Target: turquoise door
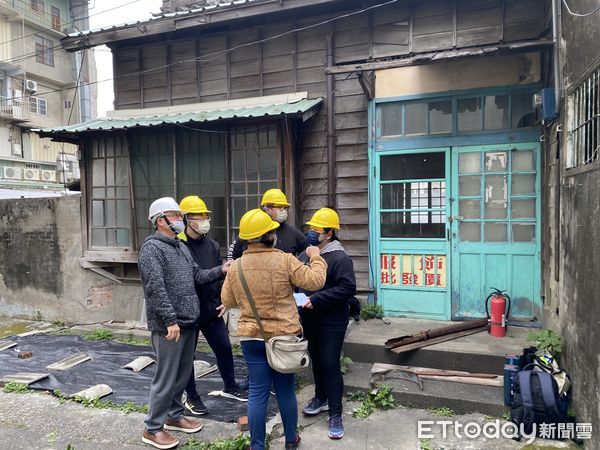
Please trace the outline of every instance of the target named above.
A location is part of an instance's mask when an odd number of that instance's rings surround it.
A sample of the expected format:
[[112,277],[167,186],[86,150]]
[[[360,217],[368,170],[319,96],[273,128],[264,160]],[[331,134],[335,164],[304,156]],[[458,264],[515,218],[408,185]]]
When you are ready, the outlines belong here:
[[481,317],[485,315],[484,301],[492,288],[505,289],[512,299],[511,317],[515,320],[537,321],[541,318],[540,273],[540,214],[539,143],[456,147],[452,149],[452,167],[449,222],[451,235],[451,276],[452,318]]
[[445,320],[450,319],[449,273],[449,241],[450,231],[447,219],[449,205],[447,193],[448,179],[450,172],[450,148],[433,148],[418,150],[383,152],[377,154],[375,161],[375,200],[377,204],[375,226],[378,231],[377,250],[377,273],[380,279],[377,285],[378,301],[388,315]]

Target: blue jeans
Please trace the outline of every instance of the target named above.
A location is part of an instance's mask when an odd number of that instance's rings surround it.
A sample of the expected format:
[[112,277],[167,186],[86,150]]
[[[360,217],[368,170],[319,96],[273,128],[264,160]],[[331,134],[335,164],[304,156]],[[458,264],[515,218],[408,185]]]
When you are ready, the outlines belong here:
[[267,362],[265,342],[256,340],[241,341],[241,346],[248,369],[249,381],[248,416],[252,450],[263,450],[265,446],[266,422],[267,405],[271,386],[274,388],[283,424],[286,442],[295,442],[297,434],[298,413],[295,389],[294,374],[282,374],[272,369]]
[[[200,323],[196,329],[196,343],[201,331],[216,357],[218,369],[223,380],[225,389],[237,390],[237,384],[235,378],[232,348],[227,330],[226,324],[222,318],[214,318],[209,321]],[[189,398],[195,400],[200,398],[196,388],[196,381],[193,370],[185,390]]]

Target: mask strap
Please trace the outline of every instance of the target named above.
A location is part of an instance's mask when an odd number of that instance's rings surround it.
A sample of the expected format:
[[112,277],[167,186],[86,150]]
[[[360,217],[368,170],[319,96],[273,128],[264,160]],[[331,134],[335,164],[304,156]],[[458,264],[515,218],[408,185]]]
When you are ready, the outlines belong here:
[[168,226],[171,231],[176,235],[178,234],[174,227],[166,215],[167,214],[162,213],[161,217],[164,218],[164,219]]

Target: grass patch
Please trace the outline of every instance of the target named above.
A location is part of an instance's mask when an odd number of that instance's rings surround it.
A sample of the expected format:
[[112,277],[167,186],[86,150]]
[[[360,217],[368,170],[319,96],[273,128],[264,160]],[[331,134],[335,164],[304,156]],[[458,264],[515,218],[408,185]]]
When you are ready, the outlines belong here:
[[456,414],[455,413],[452,409],[445,407],[442,407],[438,408],[432,408],[428,409],[429,412],[435,415],[443,417],[452,417]]
[[360,418],[366,418],[372,414],[376,409],[383,410],[394,409],[397,405],[392,393],[392,389],[386,385],[382,385],[368,393],[361,392],[351,393],[347,396],[350,401],[357,401],[361,403],[358,407],[354,408],[352,413],[353,417]]
[[207,353],[212,353],[212,349],[211,348],[207,343],[203,342],[199,342],[196,347],[196,351],[198,352]]
[[382,319],[384,316],[384,311],[382,305],[367,304],[362,307],[360,315],[363,320],[376,319]]
[[88,333],[82,336],[84,339],[94,341],[107,341],[113,339],[113,333],[110,329],[100,328]]
[[9,393],[26,394],[32,392],[32,390],[28,388],[25,384],[14,382],[9,382],[7,383],[6,383],[3,389],[4,394],[5,393]]
[[63,328],[65,329],[61,329],[51,332],[50,334],[54,335],[58,335],[69,336],[73,335],[73,332],[68,328]]
[[224,438],[218,439],[212,442],[202,442],[194,438],[190,438],[183,444],[178,447],[182,450],[247,450],[250,444],[250,437],[246,434],[240,434],[239,436],[232,438]]
[[433,450],[432,444],[430,439],[421,439],[419,442],[419,449],[422,450]]
[[134,336],[130,334],[124,337],[120,336],[115,337],[115,340],[126,344],[135,345],[146,346],[150,346],[151,342],[149,338],[142,338]]
[[106,401],[99,399],[90,399],[83,397],[76,396],[76,397],[65,397],[60,390],[55,390],[53,393],[59,400],[62,404],[66,401],[70,401],[78,403],[85,407],[101,409],[110,409],[123,412],[123,413],[128,414],[133,412],[148,413],[148,404],[138,405],[131,402],[127,402],[120,404],[110,401]]
[[511,419],[511,415],[510,412],[504,412],[501,417],[501,419],[508,421],[512,420]]

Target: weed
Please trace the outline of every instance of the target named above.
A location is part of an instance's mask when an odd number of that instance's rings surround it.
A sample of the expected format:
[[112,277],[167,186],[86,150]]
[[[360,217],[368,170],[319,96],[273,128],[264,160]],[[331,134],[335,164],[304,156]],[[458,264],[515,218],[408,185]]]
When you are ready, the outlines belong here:
[[344,356],[340,358],[340,364],[341,372],[342,374],[346,374],[350,366],[353,362],[351,358],[347,356]]
[[504,412],[501,417],[504,420],[509,421],[511,420],[511,416],[510,412]]
[[384,316],[384,311],[382,305],[367,304],[362,307],[360,315],[363,320],[376,319],[382,319]]
[[574,419],[576,418],[576,413],[574,409],[570,408],[568,408],[567,415],[567,417]]
[[201,342],[197,344],[196,349],[197,352],[206,353],[212,353],[212,350],[210,346],[206,343]]
[[138,405],[131,402],[126,402],[121,404],[110,401],[104,401],[100,399],[90,399],[78,396],[72,397],[65,397],[60,390],[54,390],[53,393],[58,398],[60,403],[64,403],[66,401],[71,401],[82,404],[85,407],[101,409],[110,409],[120,411],[126,414],[133,412],[148,413],[148,404]]
[[73,332],[71,330],[71,329],[66,328],[64,329],[60,329],[51,333],[51,334],[56,335],[62,335],[69,336],[73,335]]
[[222,438],[212,442],[202,442],[194,438],[190,438],[183,444],[179,448],[183,450],[246,450],[250,444],[250,436],[243,434],[241,434],[233,438]]
[[527,339],[531,341],[535,341],[538,349],[538,353],[543,353],[546,349],[554,358],[558,360],[562,351],[562,345],[560,336],[552,330],[541,330],[536,332],[529,332]]
[[24,394],[32,392],[27,386],[27,385],[15,382],[9,382],[7,383],[6,383],[3,389],[4,394],[5,393],[11,393]]
[[431,445],[431,440],[429,439],[421,439],[419,442],[419,449],[422,450],[432,450],[433,448]]
[[243,353],[241,347],[239,343],[236,343],[232,345],[232,352],[234,356],[242,357],[243,355]]
[[132,345],[150,346],[150,339],[146,338],[140,338],[136,337],[131,334],[127,335],[129,336],[123,337],[117,337],[116,340],[120,342]]
[[113,339],[113,333],[110,329],[100,328],[84,335],[83,338],[87,340],[96,341],[105,341]]
[[366,393],[361,391],[356,391],[358,392],[348,392],[347,396],[348,401],[363,402],[367,395]]
[[455,413],[452,409],[445,407],[441,407],[439,408],[432,408],[428,409],[429,412],[435,415],[445,417],[451,417],[455,415]]
[[48,443],[48,445],[54,445],[56,441],[57,437],[57,432],[55,431],[53,431],[46,435]]
[[52,322],[52,325],[58,328],[65,328],[66,326],[65,322],[61,320],[57,320]]
[[75,447],[71,444],[69,443],[66,448],[66,450],[75,450]]
[[38,321],[42,321],[44,320],[43,317],[42,313],[38,310],[37,309],[35,316],[35,320]]
[[361,405],[353,409],[353,417],[362,418],[366,418],[377,409],[385,410],[395,408],[397,405],[392,393],[392,389],[385,385],[383,385],[378,388],[370,392],[359,397],[358,394],[352,394],[354,401],[361,401]]

